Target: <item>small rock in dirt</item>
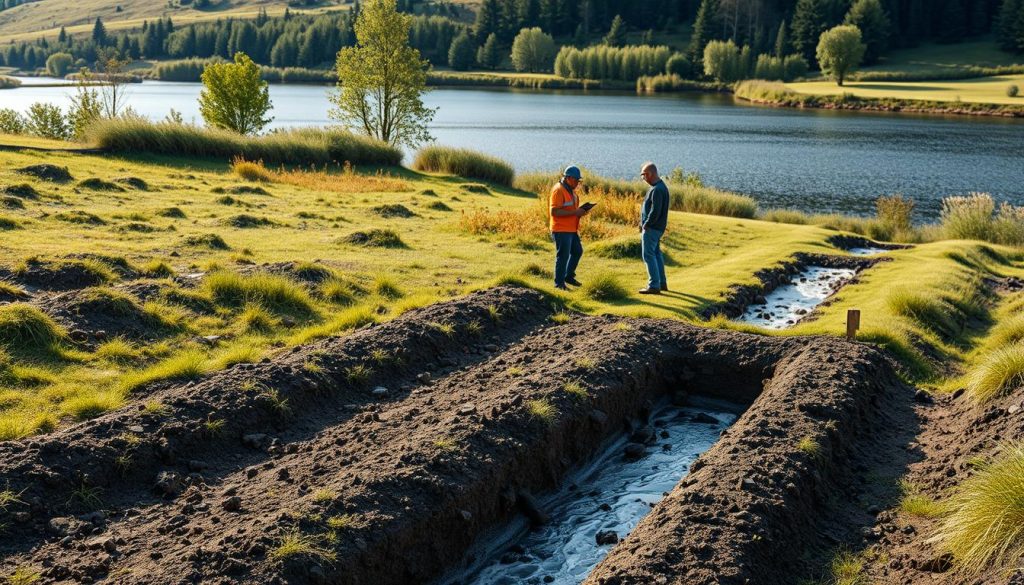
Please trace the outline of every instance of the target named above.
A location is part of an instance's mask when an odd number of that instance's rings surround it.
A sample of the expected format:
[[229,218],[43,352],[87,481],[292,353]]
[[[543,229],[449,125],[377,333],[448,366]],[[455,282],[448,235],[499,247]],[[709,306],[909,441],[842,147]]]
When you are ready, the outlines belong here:
[[166,496],[175,496],[181,493],[184,488],[184,481],[182,477],[179,473],[171,471],[166,471],[158,473],[155,486],[158,491]]
[[756,482],[750,478],[742,478],[737,485],[737,489],[748,491],[753,491],[757,486]]
[[116,543],[113,538],[107,537],[95,538],[87,544],[88,548],[94,550],[104,550],[109,553],[115,552],[117,547]]
[[243,436],[243,444],[253,449],[259,450],[263,448],[268,438],[267,434],[255,433],[253,434],[248,434]]
[[380,386],[373,389],[371,393],[374,397],[381,398],[387,397],[389,392],[387,388]]
[[924,390],[917,390],[914,396],[914,400],[919,403],[926,404],[932,404],[934,401],[933,397],[929,393]]
[[602,503],[599,507],[600,510],[605,512],[610,511],[612,509],[610,505],[606,503]]
[[612,531],[599,531],[596,535],[596,543],[599,545],[612,545],[618,543],[619,538],[616,532]]
[[628,443],[623,452],[626,459],[630,461],[634,461],[643,457],[646,453],[646,446],[640,443]]
[[457,411],[460,416],[467,416],[476,413],[476,408],[475,404],[468,403],[461,406]]
[[1015,404],[1010,406],[1007,408],[1007,413],[1011,415],[1015,414],[1020,411],[1021,411],[1021,405],[1019,404]]
[[133,433],[140,434],[144,433],[145,431],[144,427],[140,425],[132,425],[127,428],[128,431]]
[[464,521],[468,522],[472,520],[472,513],[466,510],[460,510],[460,513]]
[[227,498],[221,502],[221,506],[225,511],[230,512],[236,512],[241,509],[242,501],[239,496],[233,496]]
[[428,372],[423,372],[416,377],[417,381],[423,384],[428,384],[431,380],[431,374]]

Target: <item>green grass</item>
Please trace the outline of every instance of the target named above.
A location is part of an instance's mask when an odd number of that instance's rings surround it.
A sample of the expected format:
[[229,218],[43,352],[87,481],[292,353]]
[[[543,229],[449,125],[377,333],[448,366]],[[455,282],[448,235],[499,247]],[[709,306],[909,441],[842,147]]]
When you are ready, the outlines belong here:
[[951,44],[924,44],[915,48],[890,50],[878,65],[863,68],[853,75],[859,80],[872,81],[894,81],[956,79],[984,75],[993,75],[993,69],[1019,67],[1024,61],[1019,55],[1000,50],[992,40],[985,40]]
[[515,178],[515,173],[513,168],[510,164],[495,157],[470,150],[433,145],[422,148],[417,154],[412,167],[421,171],[436,173],[443,173],[460,177],[473,178],[505,186],[511,186]]
[[977,402],[984,403],[1024,386],[1024,343],[1018,342],[993,350],[982,357],[981,361],[972,367],[967,376],[967,390]]
[[945,507],[934,499],[922,494],[919,486],[906,481],[901,481],[900,486],[903,495],[898,506],[902,512],[911,516],[926,518],[935,518],[940,516],[944,513]]
[[257,137],[245,137],[232,132],[189,125],[163,122],[153,123],[140,118],[126,118],[102,121],[89,128],[88,140],[93,146],[121,153],[169,155],[213,158],[227,160],[237,156],[269,165],[286,164],[328,164],[345,161],[355,165],[397,166],[403,160],[401,151],[382,142],[340,130],[297,129],[273,133]]
[[801,94],[837,96],[847,94],[862,98],[915,100],[947,103],[958,102],[1003,105],[1020,105],[1021,99],[1009,97],[1006,92],[1006,87],[1011,84],[1024,84],[1024,73],[958,80],[934,81],[848,81],[841,88],[831,81],[802,82],[785,84],[786,88]]
[[144,369],[127,375],[122,379],[121,388],[125,393],[129,393],[154,382],[172,380],[188,380],[198,378],[209,371],[205,354],[198,350],[187,350],[166,360]]
[[812,437],[808,436],[804,436],[799,440],[797,447],[800,451],[813,459],[819,459],[822,455],[822,449],[820,443]]
[[0,346],[12,351],[20,351],[37,352],[50,351],[53,347],[66,339],[66,332],[49,317],[41,311],[33,306],[25,303],[13,303],[0,307]]
[[532,400],[527,402],[527,410],[531,416],[539,420],[548,425],[552,425],[556,422],[558,414],[558,410],[550,401],[542,399]]
[[834,557],[830,565],[830,569],[832,576],[832,585],[867,585],[871,582],[865,572],[865,564],[864,560],[861,556],[848,551],[843,550],[838,552]]
[[246,276],[226,271],[217,271],[207,276],[203,284],[205,290],[217,304],[232,308],[238,308],[247,305],[258,305],[276,313],[310,316],[315,313],[314,304],[306,290],[298,283],[285,277],[261,272]]
[[19,567],[6,577],[6,585],[31,585],[40,581],[43,575],[32,567]]
[[303,557],[332,563],[336,558],[335,553],[322,545],[320,538],[303,534],[297,530],[283,536],[276,547],[271,551],[270,558],[276,561],[284,561],[294,557]]
[[944,517],[934,538],[942,548],[953,554],[955,568],[966,576],[977,575],[989,569],[1002,569],[1014,566],[1024,554],[1024,448],[1019,444],[1005,445],[1003,453],[990,464],[978,470],[974,476],[963,481],[948,502],[949,514]]
[[[76,191],[75,184],[30,183],[38,191],[62,200],[62,205],[107,219],[108,225],[71,224],[39,213],[22,229],[3,233],[4,267],[26,277],[30,264],[17,261],[31,256],[32,270],[85,269],[98,281],[111,282],[156,260],[173,266],[177,282],[153,281],[161,289],[141,311],[174,326],[155,328],[155,342],[112,341],[89,353],[66,342],[38,344],[45,351],[8,350],[10,358],[0,374],[0,438],[21,437],[54,427],[64,417],[87,416],[134,399],[130,389],[154,380],[196,375],[326,337],[343,335],[370,323],[392,319],[408,310],[498,284],[538,287],[557,308],[552,322],[570,322],[578,312],[693,320],[734,285],[754,284],[754,273],[800,252],[839,253],[828,242],[837,227],[857,227],[856,223],[785,225],[749,219],[672,211],[663,247],[671,259],[667,275],[679,291],[651,298],[605,291],[604,283],[641,285],[643,266],[630,255],[590,253],[605,246],[635,249],[635,227],[600,220],[600,230],[584,231],[586,253],[578,275],[590,288],[562,293],[550,289],[553,248],[547,235],[542,201],[494,186],[487,197],[465,194],[464,179],[400,171],[411,188],[403,192],[341,193],[309,185],[274,184],[272,196],[236,196],[257,207],[246,211],[279,223],[272,231],[225,227],[222,221],[236,213],[216,203],[210,191],[231,189],[239,184],[227,161],[151,155],[106,157],[79,154],[0,151],[0,185],[26,181],[12,170],[43,161],[67,168],[75,177],[144,177],[154,188],[144,194]],[[863,310],[861,339],[881,344],[897,355],[908,379],[944,385],[945,377],[975,363],[985,330],[972,329],[967,314],[977,314],[980,276],[1024,276],[1020,253],[1007,247],[964,241],[939,241],[888,254],[892,259],[866,271],[811,320],[782,334],[843,335],[847,308]],[[902,289],[947,303],[956,326],[952,338],[942,335],[888,303],[889,292]],[[521,214],[523,230],[513,237],[463,232],[459,218],[483,206],[488,214]],[[631,223],[642,186],[639,181],[595,182],[620,203],[615,213]],[[454,210],[450,213],[425,213],[407,220],[383,220],[372,210],[382,205],[401,205],[419,212],[428,201],[425,191],[432,191]],[[389,230],[404,246],[396,249],[339,243],[339,239],[357,229],[368,233],[376,226]],[[298,280],[237,275],[227,269],[238,262],[280,265]],[[147,218],[158,230],[151,233],[121,232],[115,228],[130,218]],[[210,335],[223,337],[215,348],[199,350],[191,339]],[[1015,313],[993,310],[993,335]],[[496,309],[481,318],[510,323],[516,317]],[[556,180],[550,175],[539,178],[545,192]],[[160,212],[172,208],[181,211],[170,218]],[[472,326],[455,333],[473,336]],[[107,259],[86,256],[99,252]]]
[[588,278],[580,289],[580,293],[591,300],[606,302],[623,301],[629,297],[629,292],[618,276],[607,273],[599,273]]
[[568,394],[576,398],[584,399],[589,397],[589,393],[580,380],[572,380],[563,384],[563,390]]

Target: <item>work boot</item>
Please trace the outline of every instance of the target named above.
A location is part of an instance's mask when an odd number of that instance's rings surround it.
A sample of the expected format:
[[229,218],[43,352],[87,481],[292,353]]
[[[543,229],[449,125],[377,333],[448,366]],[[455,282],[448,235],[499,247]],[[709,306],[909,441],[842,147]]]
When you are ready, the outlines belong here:
[[639,289],[638,293],[644,295],[661,295],[661,289],[648,287],[640,290]]
[[565,280],[566,284],[574,286],[582,286],[582,282],[581,284],[575,277],[570,277]]
[[668,292],[669,290],[670,289],[666,286],[668,285],[664,285],[660,288],[661,292]]
[[555,289],[560,290],[567,291],[569,290],[567,286],[563,284],[559,285],[555,284]]

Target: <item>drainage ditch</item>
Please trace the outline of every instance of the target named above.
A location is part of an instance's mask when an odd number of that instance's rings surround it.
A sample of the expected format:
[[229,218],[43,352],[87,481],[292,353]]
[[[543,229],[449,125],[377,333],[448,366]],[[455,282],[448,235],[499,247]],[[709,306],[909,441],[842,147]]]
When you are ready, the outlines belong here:
[[806,268],[794,278],[794,282],[779,287],[767,294],[755,300],[737,320],[741,322],[766,328],[779,330],[792,326],[804,318],[841,288],[853,280],[856,275],[856,270],[847,268],[830,268],[818,266],[811,266]]
[[467,555],[467,567],[441,580],[446,585],[506,585],[540,583],[575,585],[581,582],[620,539],[624,538],[687,473],[692,462],[715,443],[723,430],[735,421],[742,406],[704,400],[699,407],[680,408],[665,404],[652,414],[651,423],[612,439],[593,460],[568,475],[561,489],[538,500],[538,512],[547,517],[542,526],[532,526],[529,519],[521,517],[481,537]]

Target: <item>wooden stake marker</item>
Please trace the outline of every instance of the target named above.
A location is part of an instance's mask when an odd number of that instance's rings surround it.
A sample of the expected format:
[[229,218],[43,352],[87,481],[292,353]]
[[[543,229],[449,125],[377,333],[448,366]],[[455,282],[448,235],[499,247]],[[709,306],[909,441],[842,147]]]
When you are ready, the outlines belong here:
[[847,319],[847,339],[852,341],[856,339],[857,332],[860,328],[861,324],[861,310],[848,310]]

